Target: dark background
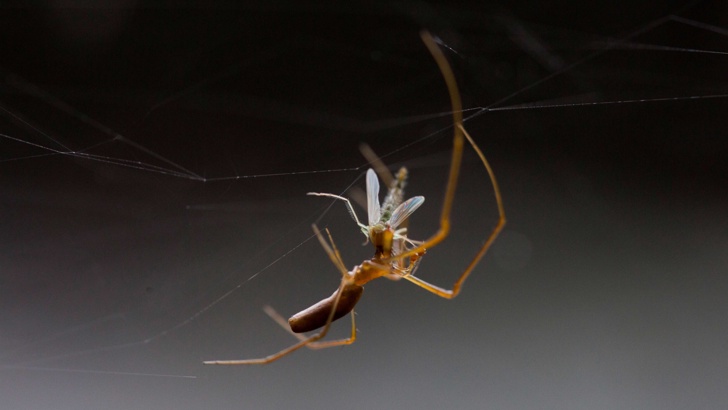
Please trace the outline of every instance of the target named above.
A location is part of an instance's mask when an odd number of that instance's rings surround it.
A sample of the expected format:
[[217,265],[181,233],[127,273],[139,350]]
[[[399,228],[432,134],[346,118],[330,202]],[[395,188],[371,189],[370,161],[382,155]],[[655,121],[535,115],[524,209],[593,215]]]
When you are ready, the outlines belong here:
[[[35,8],[5,5],[0,10],[0,378],[2,408],[107,409],[152,408],[641,408],[719,408],[727,405],[728,344],[726,324],[728,279],[727,109],[728,7],[722,2],[523,2],[446,5],[416,2],[325,6],[317,2],[138,4],[133,2],[87,7],[52,1]],[[201,360],[260,357],[275,352],[294,341],[260,310],[269,303],[287,316],[330,294],[338,284],[337,272],[311,235],[311,223],[329,227],[349,267],[372,255],[341,204],[304,195],[311,190],[355,196],[367,167],[357,147],[368,142],[393,168],[406,164],[412,173],[408,192],[428,199],[411,221],[411,237],[425,238],[436,229],[450,152],[450,103],[439,71],[418,36],[424,27],[444,40],[470,116],[466,125],[492,163],[501,184],[509,222],[501,237],[453,302],[440,299],[412,285],[381,280],[369,284],[358,308],[359,340],[352,346],[319,351],[302,350],[266,367],[204,367]],[[471,150],[466,151],[450,240],[428,252],[417,275],[446,287],[457,277],[495,224],[497,212],[486,174]],[[347,335],[346,322],[332,336]]]

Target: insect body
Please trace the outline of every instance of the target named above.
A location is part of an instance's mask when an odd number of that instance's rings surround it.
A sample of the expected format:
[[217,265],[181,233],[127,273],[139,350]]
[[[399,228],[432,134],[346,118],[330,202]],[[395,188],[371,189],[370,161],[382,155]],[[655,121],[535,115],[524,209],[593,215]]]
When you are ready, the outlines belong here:
[[[298,343],[269,356],[256,359],[206,361],[204,364],[233,365],[270,363],[302,347],[322,348],[353,343],[357,337],[353,309],[363,293],[363,285],[377,278],[404,279],[436,295],[449,299],[458,295],[463,284],[505,225],[506,219],[499,188],[492,169],[482,152],[463,126],[462,107],[456,82],[448,63],[432,36],[426,32],[421,32],[422,39],[438,64],[449,90],[453,114],[453,146],[450,169],[440,219],[440,226],[437,232],[425,241],[414,241],[407,237],[407,228],[402,226],[411,214],[424,203],[424,197],[418,195],[403,202],[403,191],[407,175],[406,169],[401,169],[393,180],[383,203],[379,203],[379,182],[375,172],[369,168],[366,176],[368,225],[361,223],[348,199],[337,195],[325,193],[310,193],[310,195],[331,197],[345,202],[348,210],[362,232],[375,247],[374,256],[351,269],[347,269],[328,229],[326,238],[314,224],[313,229],[321,245],[342,276],[338,289],[329,297],[298,313],[287,321],[270,307],[265,307],[266,313],[298,339]],[[414,275],[426,250],[435,246],[446,238],[450,230],[450,218],[460,167],[465,138],[469,142],[481,160],[491,180],[499,213],[498,222],[480,249],[450,289],[445,289],[425,281]],[[350,338],[328,341],[320,341],[327,334],[333,321],[350,313],[352,325]],[[318,333],[307,337],[301,333],[321,329]]]
[[350,214],[360,228],[361,232],[373,243],[375,237],[391,227],[394,231],[395,239],[413,243],[406,238],[406,228],[396,230],[424,202],[424,197],[418,196],[402,202],[404,195],[404,188],[408,174],[406,168],[402,167],[393,180],[383,203],[379,203],[379,192],[380,186],[376,174],[372,169],[368,170],[366,176],[368,220],[369,224],[365,225],[359,221],[357,215],[348,199],[335,194],[311,192],[307,195],[330,197],[339,200],[344,201]]

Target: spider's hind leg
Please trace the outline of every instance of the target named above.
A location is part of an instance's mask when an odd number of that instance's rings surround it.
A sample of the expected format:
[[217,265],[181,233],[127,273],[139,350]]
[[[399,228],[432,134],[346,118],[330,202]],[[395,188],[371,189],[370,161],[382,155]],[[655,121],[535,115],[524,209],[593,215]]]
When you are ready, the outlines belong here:
[[[349,338],[326,341],[310,342],[305,346],[311,349],[319,349],[342,345],[348,345],[354,343],[356,339],[356,334],[355,313],[353,309],[350,314],[351,316],[351,334]],[[270,306],[267,305],[263,308],[266,314],[290,334],[297,338],[300,342],[306,340],[306,336],[302,334],[293,332],[290,328],[288,321]]]

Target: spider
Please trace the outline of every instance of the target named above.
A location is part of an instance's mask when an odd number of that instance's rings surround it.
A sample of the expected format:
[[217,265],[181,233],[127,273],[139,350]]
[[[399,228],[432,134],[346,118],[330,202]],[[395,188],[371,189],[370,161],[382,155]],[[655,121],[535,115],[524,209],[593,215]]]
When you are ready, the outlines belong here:
[[[505,212],[496,178],[485,156],[463,126],[462,107],[458,88],[449,64],[432,36],[424,30],[420,36],[438,65],[447,85],[452,105],[454,128],[452,157],[438,231],[425,241],[416,241],[407,237],[406,221],[411,214],[424,203],[424,197],[418,195],[403,202],[403,191],[408,171],[403,167],[391,181],[386,199],[380,206],[379,197],[379,182],[374,171],[369,169],[366,176],[368,225],[361,223],[348,199],[337,195],[325,193],[308,193],[312,195],[330,197],[344,202],[350,214],[366,237],[375,247],[375,255],[348,271],[329,231],[326,238],[314,223],[312,227],[321,245],[342,276],[339,286],[332,295],[294,315],[287,321],[268,305],[263,309],[270,317],[296,337],[300,341],[270,356],[254,359],[205,361],[204,364],[223,365],[267,364],[305,346],[314,349],[351,344],[356,340],[356,327],[353,309],[363,293],[363,284],[382,276],[393,280],[404,279],[440,297],[451,299],[458,295],[464,282],[506,224]],[[450,229],[450,216],[463,154],[464,138],[468,141],[481,160],[490,178],[498,208],[499,216],[497,224],[475,256],[450,289],[445,289],[418,278],[414,273],[427,249],[434,247],[448,236]],[[345,339],[321,341],[327,334],[333,321],[341,318],[351,312],[351,336]],[[321,329],[318,333],[307,337],[301,333]]]

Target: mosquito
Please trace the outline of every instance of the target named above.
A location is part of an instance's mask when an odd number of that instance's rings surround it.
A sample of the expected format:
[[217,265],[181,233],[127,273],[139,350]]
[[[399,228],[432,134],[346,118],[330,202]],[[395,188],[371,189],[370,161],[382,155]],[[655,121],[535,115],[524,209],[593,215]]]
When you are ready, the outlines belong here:
[[[449,91],[453,116],[453,149],[438,231],[425,241],[416,241],[407,237],[406,221],[424,202],[424,197],[418,195],[403,202],[407,171],[403,167],[392,180],[383,204],[379,202],[379,182],[374,171],[369,169],[366,176],[368,225],[361,223],[348,198],[328,193],[309,193],[309,195],[330,197],[344,202],[348,211],[368,240],[374,245],[375,255],[348,271],[329,231],[324,235],[314,223],[312,228],[325,252],[342,276],[339,286],[333,294],[286,320],[268,305],[263,309],[272,319],[297,338],[298,342],[278,352],[262,358],[235,360],[211,360],[203,363],[213,365],[242,365],[271,363],[303,347],[315,349],[352,344],[356,339],[356,329],[354,307],[362,296],[365,284],[372,280],[383,277],[393,280],[404,279],[440,297],[451,299],[458,295],[465,281],[493,243],[505,225],[506,219],[500,191],[495,175],[485,156],[463,126],[462,105],[456,81],[447,60],[430,33],[424,30],[420,36],[439,67]],[[414,274],[427,250],[437,245],[447,237],[450,231],[450,218],[466,138],[483,163],[493,188],[499,214],[497,224],[468,265],[449,290],[422,280]],[[351,335],[347,338],[322,342],[333,322],[347,315],[351,316]],[[307,337],[303,333],[318,329],[318,333]]]

